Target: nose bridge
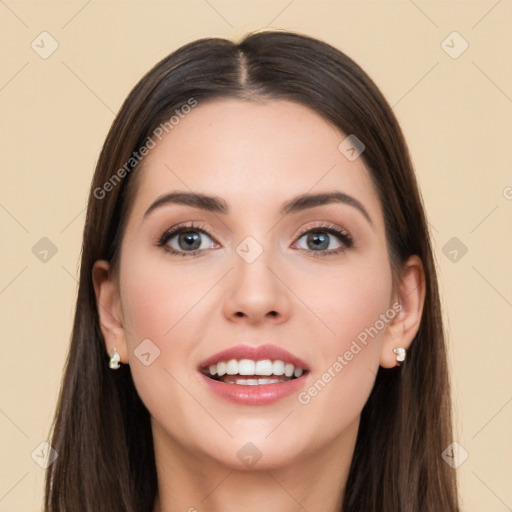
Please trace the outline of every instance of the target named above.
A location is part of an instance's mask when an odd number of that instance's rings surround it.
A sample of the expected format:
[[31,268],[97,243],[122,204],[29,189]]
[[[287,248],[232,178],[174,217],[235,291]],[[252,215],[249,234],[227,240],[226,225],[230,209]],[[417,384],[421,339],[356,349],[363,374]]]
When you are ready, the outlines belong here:
[[237,245],[233,255],[235,268],[231,274],[230,290],[225,302],[225,314],[229,316],[246,317],[253,322],[260,321],[267,317],[283,320],[288,317],[290,306],[287,289],[278,277],[277,260],[273,250],[271,237],[260,236],[258,241],[254,236],[248,236]]

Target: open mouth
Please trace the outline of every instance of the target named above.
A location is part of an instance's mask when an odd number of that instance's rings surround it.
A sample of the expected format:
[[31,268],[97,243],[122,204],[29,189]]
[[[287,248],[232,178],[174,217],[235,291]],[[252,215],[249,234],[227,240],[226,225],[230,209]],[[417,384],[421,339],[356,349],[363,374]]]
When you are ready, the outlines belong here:
[[274,360],[266,359],[262,360],[240,359],[242,360],[231,359],[226,361],[220,361],[217,363],[201,369],[202,374],[211,379],[229,384],[234,384],[252,386],[274,384],[278,384],[299,378],[308,372],[302,368],[278,359]]

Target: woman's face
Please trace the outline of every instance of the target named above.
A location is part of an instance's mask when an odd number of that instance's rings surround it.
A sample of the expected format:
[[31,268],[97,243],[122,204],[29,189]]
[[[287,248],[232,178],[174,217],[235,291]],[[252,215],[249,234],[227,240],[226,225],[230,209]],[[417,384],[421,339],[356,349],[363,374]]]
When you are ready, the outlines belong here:
[[[281,99],[258,103],[231,99],[197,104],[146,156],[122,244],[119,274],[119,313],[125,344],[117,343],[125,363],[129,364],[138,393],[151,414],[155,441],[201,461],[216,461],[230,467],[257,466],[269,468],[296,462],[317,452],[339,446],[356,435],[360,414],[373,386],[389,322],[397,315],[381,205],[362,160],[338,148],[346,136],[307,107]],[[298,197],[340,193],[337,199],[296,201]],[[196,201],[191,194],[214,196],[215,200]],[[205,373],[227,371],[220,381]],[[299,377],[288,380],[292,364]],[[176,227],[185,227],[182,234],[168,232]]]

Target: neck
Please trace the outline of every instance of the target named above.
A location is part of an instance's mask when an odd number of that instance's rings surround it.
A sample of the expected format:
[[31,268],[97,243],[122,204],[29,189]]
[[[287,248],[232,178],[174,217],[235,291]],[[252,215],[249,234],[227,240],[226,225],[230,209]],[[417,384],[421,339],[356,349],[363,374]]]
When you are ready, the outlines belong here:
[[232,512],[242,510],[261,512],[272,510],[290,512],[304,509],[310,512],[339,512],[357,435],[358,421],[344,430],[343,435],[306,456],[298,457],[287,465],[277,467],[265,466],[258,469],[257,465],[251,470],[228,467],[210,458],[190,454],[181,446],[171,441],[154,427],[153,431],[158,482],[158,492],[152,512],[186,511],[191,512]]

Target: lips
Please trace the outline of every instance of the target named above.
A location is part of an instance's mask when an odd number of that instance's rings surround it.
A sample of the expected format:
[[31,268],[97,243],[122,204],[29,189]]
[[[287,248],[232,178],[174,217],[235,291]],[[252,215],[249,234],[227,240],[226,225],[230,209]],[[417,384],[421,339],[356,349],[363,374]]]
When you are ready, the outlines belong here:
[[287,351],[274,345],[262,345],[258,346],[238,345],[219,352],[203,361],[199,366],[202,381],[206,384],[209,389],[222,398],[232,402],[248,405],[263,405],[273,403],[297,391],[304,385],[310,370],[306,362]]

